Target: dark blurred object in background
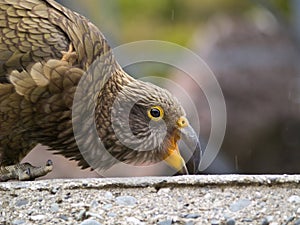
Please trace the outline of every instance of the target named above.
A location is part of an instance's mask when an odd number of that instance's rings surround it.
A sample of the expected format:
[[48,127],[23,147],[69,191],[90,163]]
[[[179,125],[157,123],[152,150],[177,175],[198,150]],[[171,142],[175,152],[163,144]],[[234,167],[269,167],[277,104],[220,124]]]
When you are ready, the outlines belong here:
[[[252,20],[243,20],[219,15],[208,24],[206,30],[198,33],[203,40],[203,32],[206,38],[200,45],[197,41],[201,39],[196,34],[194,46],[200,46],[197,53],[205,59],[216,76],[222,88],[226,103],[228,116],[227,129],[221,152],[226,156],[227,165],[235,167],[235,171],[241,173],[295,173],[300,172],[299,160],[300,156],[300,111],[300,80],[299,53],[294,42],[290,38],[273,18],[262,18],[259,24]],[[201,130],[204,136],[208,136],[210,131],[210,112],[207,103],[200,98],[201,92],[192,91],[191,94],[196,102],[201,120]],[[177,74],[176,79],[178,83],[184,83],[186,90],[195,90],[194,84],[182,74]],[[218,173],[223,173],[220,169],[216,168]]]

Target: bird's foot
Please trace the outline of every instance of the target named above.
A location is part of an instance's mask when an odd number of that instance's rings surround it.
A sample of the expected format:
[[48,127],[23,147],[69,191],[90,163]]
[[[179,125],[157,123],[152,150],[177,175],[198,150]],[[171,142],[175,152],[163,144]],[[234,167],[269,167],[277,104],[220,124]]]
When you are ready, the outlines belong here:
[[10,180],[17,180],[21,181],[30,180],[34,180],[34,179],[45,175],[52,171],[53,167],[53,164],[51,160],[48,160],[45,166],[39,166],[37,167],[33,166],[29,163],[25,163],[13,165],[2,167],[0,167],[0,182],[2,182]]
[[77,60],[78,57],[76,52],[74,51],[73,50],[73,45],[71,44],[70,43],[69,48],[67,52],[65,51],[61,51],[62,55],[63,55],[61,60],[66,62],[70,65],[72,66]]

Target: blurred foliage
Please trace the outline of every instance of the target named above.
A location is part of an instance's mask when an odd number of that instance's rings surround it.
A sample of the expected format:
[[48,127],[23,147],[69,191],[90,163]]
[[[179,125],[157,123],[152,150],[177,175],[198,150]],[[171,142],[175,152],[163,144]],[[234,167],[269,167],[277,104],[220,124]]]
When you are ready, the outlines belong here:
[[[184,45],[189,41],[193,32],[204,24],[214,15],[219,13],[235,15],[240,15],[254,6],[250,1],[229,0],[201,0],[203,1],[195,0],[182,1],[178,0],[154,0],[150,1],[130,0],[116,0],[112,1],[98,0],[91,0],[87,1],[79,0],[75,1],[65,0],[63,3],[76,9],[90,18],[94,22],[101,27],[110,32],[116,33],[119,42],[123,43],[143,39],[157,39],[169,41]],[[107,28],[109,24],[111,28]]]
[[280,11],[283,12],[281,13],[288,17],[290,16],[291,9],[291,5],[289,0],[271,0],[270,3],[272,5]]
[[[220,14],[238,18],[248,16],[258,8],[269,6],[280,12],[283,16],[288,16],[290,12],[290,0],[202,0],[189,0],[185,1],[179,0],[154,0],[150,1],[132,0],[115,0],[111,1],[103,0],[59,0],[65,5],[79,12],[87,17],[98,26],[108,40],[112,47],[117,46],[121,44],[139,40],[147,40],[151,39],[162,40],[176,43],[180,45],[187,46],[193,37],[195,32],[201,32],[208,21],[215,16]],[[158,74],[165,74],[165,68]]]
[[121,23],[120,27],[124,42],[127,42],[139,39],[156,39],[165,40],[185,45],[190,40],[191,36],[196,29],[209,19],[209,17],[219,12],[234,13],[241,13],[247,10],[251,6],[247,1],[225,0],[217,0],[213,1],[209,0],[190,0],[186,1],[174,0],[167,0],[163,1],[157,0],[148,1],[130,0],[131,1],[117,0],[120,12],[120,19]]
[[249,12],[260,4],[265,6],[268,5],[278,10],[284,15],[288,17],[290,13],[290,0],[213,0],[189,0],[185,1],[179,0],[154,0],[150,1],[132,0],[115,0],[111,1],[103,0],[91,0],[87,1],[83,0],[60,0],[60,1],[90,18],[95,23],[102,29],[107,37],[107,34],[117,41],[117,43],[123,43],[145,39],[156,39],[170,41],[183,45],[187,44],[196,29],[200,29],[209,19],[218,14],[227,14],[233,16],[243,16],[244,12]]

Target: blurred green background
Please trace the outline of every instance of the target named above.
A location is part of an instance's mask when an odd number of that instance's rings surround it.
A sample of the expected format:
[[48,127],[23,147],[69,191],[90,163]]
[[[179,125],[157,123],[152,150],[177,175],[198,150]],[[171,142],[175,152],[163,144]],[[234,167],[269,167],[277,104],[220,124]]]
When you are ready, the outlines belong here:
[[[259,22],[261,16],[264,21],[264,14],[269,14],[275,18],[284,26],[299,26],[296,22],[296,11],[292,9],[299,4],[296,0],[213,0],[215,1],[205,0],[200,1],[196,0],[181,1],[179,0],[169,0],[161,1],[157,0],[149,1],[127,0],[115,0],[111,1],[99,0],[57,0],[62,4],[84,15],[97,25],[104,34],[113,48],[122,44],[142,40],[159,40],[173,42],[191,49],[195,50],[195,43],[193,43],[196,33],[200,33],[197,37],[197,43],[203,44],[205,36],[207,24],[217,17],[224,16],[229,16],[237,20],[244,20]],[[145,76],[149,76],[153,75],[166,76],[170,67],[162,65],[156,65],[155,70],[151,69],[153,66],[144,64],[141,72],[138,64],[133,77],[142,72]]]
[[287,18],[285,19],[290,19],[291,15],[291,2],[287,0],[258,1],[244,0],[240,1],[236,0],[201,0],[203,1],[195,0],[182,1],[178,0],[167,0],[163,1],[157,0],[150,1],[128,0],[115,0],[111,1],[99,0],[90,0],[86,1],[82,0],[59,0],[63,4],[86,16],[99,27],[107,37],[112,39],[112,44],[118,44],[147,39],[156,39],[174,42],[181,45],[188,45],[193,33],[200,29],[213,17],[218,14],[229,14],[237,18],[242,17],[250,17],[255,16],[255,11],[263,5],[267,5],[275,8]]

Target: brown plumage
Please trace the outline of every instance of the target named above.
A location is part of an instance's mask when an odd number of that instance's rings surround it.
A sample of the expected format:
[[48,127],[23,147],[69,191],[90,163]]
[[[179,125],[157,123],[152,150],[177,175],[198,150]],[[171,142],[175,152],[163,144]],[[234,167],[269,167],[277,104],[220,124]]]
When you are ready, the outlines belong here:
[[[184,124],[178,124],[186,114],[178,102],[169,92],[154,85],[136,80],[124,72],[115,60],[105,39],[99,30],[85,18],[51,0],[28,0],[24,1],[6,0],[0,0],[0,166],[6,166],[19,163],[26,154],[38,143],[45,145],[68,158],[78,161],[80,166],[84,168],[91,166],[95,169],[107,169],[119,161],[131,163],[156,162],[165,159],[174,152],[176,153],[169,164],[178,169],[181,164],[176,142],[180,137],[180,131],[187,125],[187,121],[183,118]],[[125,111],[130,104],[129,116],[130,133],[122,132],[123,124],[126,119]],[[163,117],[157,119],[152,117],[149,113],[163,113]],[[166,135],[159,145],[156,144],[165,128]],[[136,138],[141,140],[145,138],[145,143],[134,143]],[[117,116],[118,120],[116,124],[111,120],[112,116]],[[150,121],[154,123],[155,131],[149,128]],[[75,92],[80,99],[73,102]],[[95,121],[95,133],[91,128]],[[104,148],[99,145],[99,140],[103,142]],[[126,146],[120,138],[128,142]],[[117,138],[119,132],[123,136]],[[117,107],[117,111],[112,110]],[[138,101],[134,102],[137,97]]]

